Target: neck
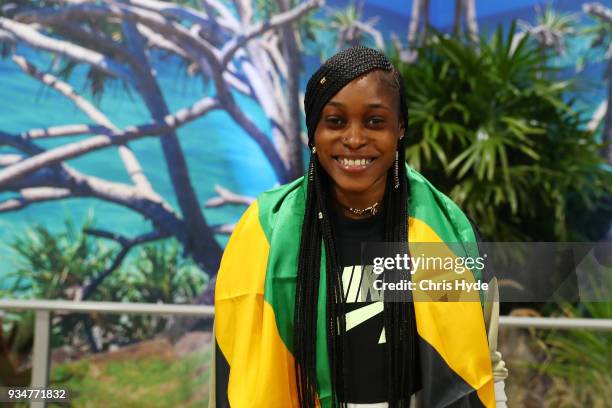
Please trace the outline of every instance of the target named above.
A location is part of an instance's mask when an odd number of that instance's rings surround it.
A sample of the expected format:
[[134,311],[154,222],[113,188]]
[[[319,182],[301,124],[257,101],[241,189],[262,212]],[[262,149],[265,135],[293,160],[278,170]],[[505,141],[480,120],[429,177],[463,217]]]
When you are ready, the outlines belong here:
[[343,215],[349,218],[360,219],[369,217],[373,215],[371,212],[367,212],[361,215],[356,214],[348,209],[352,208],[361,210],[370,207],[376,203],[379,204],[378,209],[379,211],[383,200],[386,184],[386,177],[379,180],[366,191],[362,192],[345,191],[335,187],[333,188],[336,206]]

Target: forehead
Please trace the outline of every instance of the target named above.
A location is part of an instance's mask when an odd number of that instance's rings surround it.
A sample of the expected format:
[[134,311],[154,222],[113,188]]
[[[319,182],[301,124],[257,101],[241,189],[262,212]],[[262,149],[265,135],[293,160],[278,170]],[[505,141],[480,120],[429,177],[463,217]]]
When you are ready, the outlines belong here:
[[393,85],[393,78],[390,72],[379,70],[375,70],[358,77],[349,82],[334,95],[327,104],[335,102],[343,102],[346,100],[350,100],[352,104],[358,101],[366,103],[373,99],[377,100],[384,103],[393,104],[399,98],[399,89]]

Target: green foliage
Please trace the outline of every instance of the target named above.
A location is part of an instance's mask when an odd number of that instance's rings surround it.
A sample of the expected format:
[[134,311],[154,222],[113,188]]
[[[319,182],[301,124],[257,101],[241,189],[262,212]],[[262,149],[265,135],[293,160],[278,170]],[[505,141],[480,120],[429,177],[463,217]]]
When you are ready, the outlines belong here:
[[600,147],[591,133],[586,131],[582,117],[565,98],[572,85],[571,81],[558,81],[548,58],[528,36],[517,36],[514,24],[506,35],[500,29],[488,38],[484,35],[476,47],[459,39],[434,34],[427,46],[420,49],[418,62],[410,65],[395,61],[405,77],[409,109],[409,119],[407,157],[408,162],[432,181],[434,185],[452,197],[480,227],[487,239],[499,241],[535,240],[540,241],[593,240],[600,238],[608,227],[601,219],[610,219],[612,208],[602,205],[604,197],[612,195],[612,173],[605,170],[598,152]]
[[23,369],[23,366],[29,355],[33,340],[33,313],[28,313],[21,317],[14,314],[1,313],[0,316],[0,386],[10,386],[25,387],[30,385],[31,369]]
[[539,25],[546,27],[553,31],[562,35],[571,34],[575,33],[574,27],[579,17],[577,13],[575,14],[563,13],[555,10],[551,3],[548,3],[542,10],[542,7],[537,7],[537,20]]
[[[69,221],[65,221],[65,229],[60,232],[52,232],[42,225],[35,225],[13,241],[11,248],[17,254],[18,268],[7,276],[16,280],[8,293],[17,298],[55,299],[73,299],[81,289],[107,269],[115,258],[119,249],[115,244],[108,246],[98,239],[87,235],[84,231],[92,224],[90,219],[79,230]],[[192,261],[182,258],[178,243],[173,240],[167,242],[147,245],[134,250],[133,255],[124,260],[123,265],[111,273],[96,289],[88,300],[124,302],[167,303],[191,303],[204,289],[207,279]],[[94,324],[102,329],[103,349],[112,344],[121,344],[151,337],[167,328],[168,319],[150,316],[85,316],[69,315],[55,321],[52,329],[54,345],[77,344]],[[26,313],[6,323],[5,332],[9,331],[18,323],[21,328],[18,332],[31,334],[32,321]],[[25,321],[28,327],[21,327]]]
[[100,407],[108,408],[113,407],[206,407],[209,393],[208,387],[210,374],[210,349],[206,350],[190,354],[180,358],[157,354],[164,350],[155,349],[147,355],[137,350],[134,357],[112,358],[102,359],[98,358],[93,361],[83,360],[73,363],[62,364],[54,366],[51,376],[51,384],[55,387],[69,390],[73,406]]
[[[207,278],[191,260],[183,259],[180,254],[180,246],[174,241],[170,244],[153,244],[140,248],[129,266],[122,268],[108,278],[104,285],[100,288],[98,296],[106,301],[126,302],[159,303],[192,303],[197,296],[201,293],[208,282]],[[105,332],[112,333],[114,343],[126,343],[136,340],[146,339],[164,331],[168,328],[169,320],[158,316],[138,315],[126,315],[120,318],[109,316],[105,318],[102,326]]]
[[362,12],[363,2],[359,3],[354,2],[350,4],[343,9],[334,10],[331,14],[331,26],[337,28],[341,28],[348,27],[352,26],[355,21],[359,21],[362,17]]
[[[57,25],[46,28],[44,33],[59,40],[101,52],[120,63],[126,63],[126,57],[114,48],[105,45],[115,43],[119,46],[123,41],[123,33],[120,21],[96,18],[86,18],[87,28],[81,32],[72,30],[76,28],[69,29],[61,25]],[[120,84],[122,90],[129,94],[130,90],[127,83],[115,81],[113,77],[94,67],[88,65],[83,89],[89,91],[94,101],[99,104],[104,92],[107,88]],[[47,0],[37,1],[26,1],[0,0],[0,16],[12,18],[21,12],[27,12],[39,9],[59,9],[66,6],[59,2]],[[53,73],[63,80],[69,80],[74,70],[79,64],[72,60],[51,52],[49,72]],[[11,48],[9,44],[0,42],[0,57],[5,58],[9,56]]]
[[[325,20],[316,16],[319,10],[315,8],[297,20],[293,26],[295,31],[297,44],[301,52],[308,54],[316,53],[320,46],[319,32],[327,27]],[[281,13],[278,2],[266,0],[255,0],[253,4],[255,15],[260,21],[267,21],[274,16]],[[288,9],[292,9],[296,7],[300,4],[300,0],[288,0],[287,5]]]
[[29,297],[41,299],[49,299],[68,298],[70,290],[83,285],[87,279],[91,278],[104,269],[113,259],[116,251],[103,245],[100,241],[91,238],[84,234],[82,230],[91,226],[91,219],[86,221],[81,230],[77,229],[70,220],[66,220],[64,231],[53,233],[43,225],[37,224],[24,231],[23,235],[15,238],[10,247],[17,255],[18,268],[7,276],[16,278],[12,292]]
[[610,337],[606,338],[601,334],[584,331],[576,331],[569,334],[561,335],[557,334],[555,338],[547,341],[549,347],[550,359],[554,362],[544,368],[544,372],[548,373],[555,381],[555,385],[551,390],[547,398],[551,406],[566,407],[605,407],[612,396],[612,377],[610,373],[610,361],[609,357]]
[[[612,397],[612,362],[610,351],[612,336],[611,332],[602,332],[587,330],[574,330],[570,331],[557,331],[541,334],[547,357],[546,361],[539,370],[554,379],[554,385],[548,394],[547,399],[550,406],[567,407],[606,407]],[[562,307],[564,317],[576,318],[581,317],[608,319],[612,316],[612,303],[608,302],[581,303],[577,306],[566,305]]]
[[116,293],[100,294],[106,298],[115,298],[120,301],[143,302],[188,303],[198,296],[207,282],[207,278],[191,260],[181,258],[179,245],[175,241],[171,244],[153,244],[140,248],[132,265],[123,269],[109,280],[108,287],[120,289]]

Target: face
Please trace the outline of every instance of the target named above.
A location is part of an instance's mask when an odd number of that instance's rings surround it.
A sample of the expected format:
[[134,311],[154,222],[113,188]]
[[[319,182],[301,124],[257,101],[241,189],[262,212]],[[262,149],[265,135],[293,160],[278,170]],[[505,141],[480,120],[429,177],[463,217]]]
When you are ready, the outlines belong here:
[[391,74],[378,70],[369,73],[350,82],[331,99],[323,109],[314,137],[318,160],[333,181],[333,187],[337,196],[352,197],[359,195],[371,196],[371,203],[380,200],[383,196],[388,169],[393,165],[400,135],[404,133],[404,127],[399,118],[399,90],[391,85]]

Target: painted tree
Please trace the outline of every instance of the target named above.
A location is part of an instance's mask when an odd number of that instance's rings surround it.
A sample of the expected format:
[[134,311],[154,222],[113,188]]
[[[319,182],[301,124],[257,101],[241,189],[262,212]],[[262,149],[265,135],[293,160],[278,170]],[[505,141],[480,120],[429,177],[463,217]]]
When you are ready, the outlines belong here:
[[430,23],[429,12],[429,0],[413,0],[412,3],[411,13],[407,35],[407,47],[403,48],[397,39],[395,42],[395,46],[399,53],[400,57],[403,62],[410,63],[414,62],[417,57],[416,49],[423,41]]
[[476,14],[475,0],[455,0],[455,8],[453,24],[453,33],[460,36],[463,32],[463,25],[465,25],[465,31],[469,39],[477,43],[478,39],[478,26]]
[[517,22],[522,31],[515,36],[514,41],[514,45],[518,44],[526,34],[537,42],[542,51],[550,50],[557,54],[562,55],[566,53],[566,44],[568,37],[575,35],[576,31],[575,27],[578,16],[574,14],[557,12],[551,5],[547,5],[544,9],[539,5],[535,7],[536,13],[536,24],[531,24],[524,21]]
[[408,30],[407,39],[408,45],[411,49],[417,46],[421,38],[420,34],[426,31],[430,23],[429,14],[429,0],[413,0],[412,4],[411,15]]
[[[178,128],[215,110],[223,110],[255,141],[269,162],[279,183],[288,182],[303,173],[303,140],[298,119],[301,111],[298,84],[300,64],[296,22],[322,5],[322,0],[311,0],[296,4],[286,0],[275,0],[278,13],[263,19],[250,0],[234,0],[231,6],[217,0],[202,0],[198,6],[151,0],[60,0],[36,2],[0,1],[0,38],[4,53],[26,74],[68,99],[89,118],[90,122],[26,130],[19,134],[11,134],[0,130],[0,146],[6,146],[19,152],[9,154],[0,150],[0,192],[14,192],[13,196],[0,203],[0,212],[15,211],[36,203],[78,197],[90,197],[120,205],[145,217],[152,224],[151,232],[130,239],[108,231],[91,230],[91,234],[116,240],[122,247],[119,262],[134,246],[171,236],[176,237],[201,269],[214,276],[220,263],[222,249],[215,239],[215,234],[228,232],[231,228],[216,229],[208,223],[198,202],[177,132]],[[93,93],[100,92],[109,80],[119,81],[140,98],[148,110],[151,121],[120,128],[90,100],[76,91],[69,83],[70,77],[62,77],[56,72],[46,72],[22,55],[17,45],[48,53],[64,63],[65,73],[78,64],[88,66],[88,76]],[[164,52],[179,58],[189,72],[214,85],[215,94],[205,96],[190,106],[171,113],[156,76],[153,55]],[[178,207],[174,208],[154,190],[129,144],[145,137],[156,137],[159,141]],[[97,175],[84,174],[67,164],[67,160],[115,146],[132,183],[118,183]],[[259,104],[271,123],[272,140],[242,111],[234,96],[235,92],[245,95]],[[45,150],[37,143],[45,138],[91,135],[87,138]],[[250,200],[219,187],[219,197],[209,204],[216,205],[231,202],[248,202]],[[85,296],[114,269],[112,265],[84,290]],[[210,290],[202,301],[213,301]]]
[[362,22],[362,18],[364,2],[360,1],[348,6],[344,9],[334,11],[331,17],[331,22],[330,26],[336,31],[337,35],[335,49],[341,49],[350,46],[363,45],[370,37],[377,49],[384,50],[384,40],[382,34],[378,30],[374,28],[378,21],[378,17],[374,17]]
[[[416,50],[420,46],[424,43],[427,38],[431,24],[430,19],[430,0],[412,0],[411,15],[408,28],[407,39],[407,48],[403,49],[397,41],[395,41],[395,47],[399,50],[399,54],[402,61],[408,63],[415,62],[418,56]],[[452,32],[455,36],[463,35],[464,25],[468,38],[475,43],[478,41],[478,27],[475,0],[455,0],[455,5]]]
[[604,100],[596,111],[591,122],[591,127],[596,128],[603,120],[603,130],[602,139],[607,145],[602,153],[607,160],[608,164],[612,165],[612,62],[612,9],[606,7],[600,3],[588,3],[583,5],[583,11],[598,22],[595,26],[589,28],[589,33],[594,34],[594,38],[591,44],[591,48],[603,50],[606,61],[605,76],[607,80],[607,100]]
[[[586,127],[593,132],[603,123],[603,133],[602,141],[606,144],[601,153],[607,160],[612,165],[612,111],[609,107],[608,101],[612,98],[612,53],[612,10],[599,3],[585,3],[582,11],[592,18],[596,20],[596,24],[580,31],[576,30],[579,14],[562,13],[555,11],[551,5],[544,8],[536,7],[536,23],[532,24],[522,21],[518,22],[523,31],[516,35],[513,43],[515,47],[524,36],[528,35],[537,42],[543,52],[551,51],[562,56],[566,53],[567,38],[581,34],[592,37],[591,50],[600,52],[606,61],[604,76],[607,80],[607,98],[596,108],[591,120]],[[585,56],[578,59],[577,66],[578,70],[582,69],[585,59],[597,59],[599,58],[588,51]]]

